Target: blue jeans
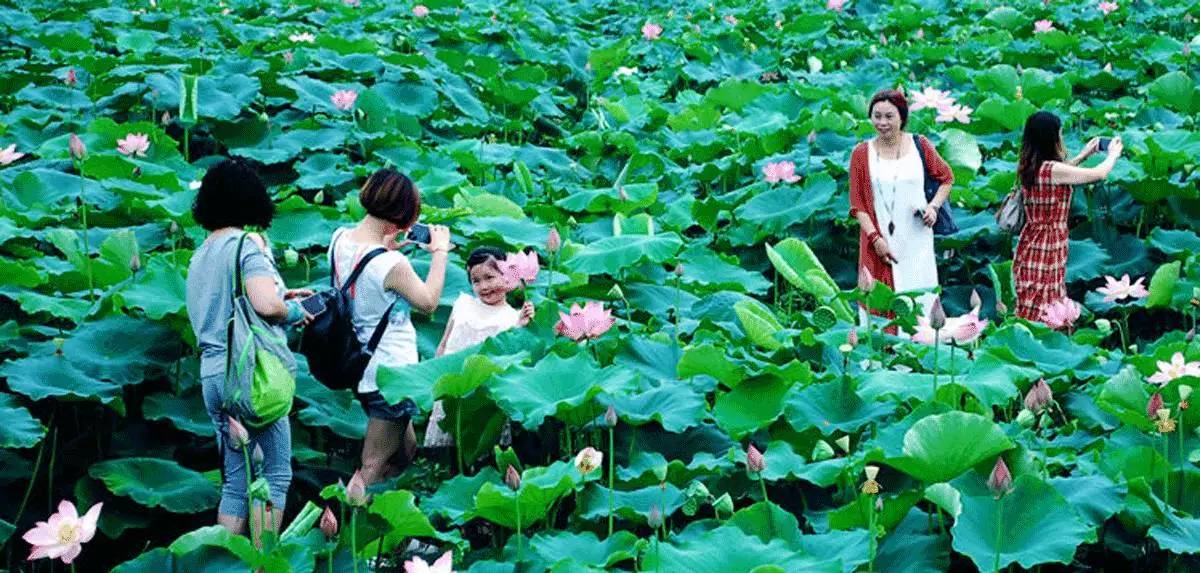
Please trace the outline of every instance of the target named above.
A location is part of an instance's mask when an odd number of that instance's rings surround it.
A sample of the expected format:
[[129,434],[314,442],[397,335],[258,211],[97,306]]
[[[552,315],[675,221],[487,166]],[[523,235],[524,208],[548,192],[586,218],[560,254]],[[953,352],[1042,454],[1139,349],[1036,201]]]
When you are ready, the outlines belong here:
[[[231,442],[228,438],[228,414],[223,407],[224,373],[206,378],[201,380],[205,407],[216,429],[218,445],[223,461],[223,482],[219,510],[220,515],[242,518],[248,518],[248,506],[245,455],[241,449],[232,447]],[[263,461],[257,477],[263,477],[269,485],[271,506],[284,508],[292,477],[291,459],[292,455],[290,421],[285,417],[259,431],[249,427],[250,438],[249,451],[253,453],[255,446],[262,447]]]

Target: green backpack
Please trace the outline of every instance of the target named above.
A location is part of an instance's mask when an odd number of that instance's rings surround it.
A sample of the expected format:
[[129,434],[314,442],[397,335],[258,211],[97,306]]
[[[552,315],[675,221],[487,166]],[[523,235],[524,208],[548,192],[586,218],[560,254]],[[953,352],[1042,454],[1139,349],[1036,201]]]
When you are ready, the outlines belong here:
[[286,338],[277,334],[254,310],[245,292],[241,261],[243,247],[247,237],[244,233],[239,240],[234,261],[232,300],[233,312],[228,324],[226,352],[227,356],[224,406],[229,413],[249,426],[258,429],[268,426],[290,413],[295,393],[296,360],[287,345]]

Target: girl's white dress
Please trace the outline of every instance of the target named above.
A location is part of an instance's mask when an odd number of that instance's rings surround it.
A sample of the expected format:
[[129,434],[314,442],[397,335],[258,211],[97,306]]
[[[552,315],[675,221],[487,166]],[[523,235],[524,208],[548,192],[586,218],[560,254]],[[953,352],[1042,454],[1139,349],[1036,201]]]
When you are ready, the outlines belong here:
[[[450,334],[443,349],[443,355],[457,352],[478,345],[490,337],[516,326],[520,315],[519,311],[506,304],[496,306],[485,304],[470,294],[462,293],[453,304],[448,324]],[[435,401],[425,436],[424,445],[428,447],[449,446],[454,445],[453,436],[441,429],[438,424],[445,416],[442,401]]]

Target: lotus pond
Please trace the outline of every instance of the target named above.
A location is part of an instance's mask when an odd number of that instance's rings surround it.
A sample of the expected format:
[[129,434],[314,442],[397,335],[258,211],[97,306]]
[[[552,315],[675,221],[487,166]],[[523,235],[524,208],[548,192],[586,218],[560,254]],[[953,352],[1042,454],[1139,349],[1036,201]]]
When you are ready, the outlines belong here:
[[[417,555],[429,562],[451,550],[454,571],[883,572],[1033,570],[1200,570],[1200,408],[1187,408],[1188,393],[1200,380],[1200,344],[1193,340],[1200,295],[1198,1],[978,0],[651,2],[620,0],[347,1],[28,0],[0,7],[0,495],[0,542],[8,571],[67,570],[57,560],[30,560],[24,534],[70,499],[81,513],[103,502],[96,530],[72,566],[82,571],[397,571]],[[188,211],[202,172],[224,155],[254,161],[278,203],[268,235],[289,286],[325,285],[329,234],[364,214],[356,192],[368,173],[389,164],[411,174],[423,192],[425,221],[450,225],[457,244],[439,312],[416,318],[421,356],[431,358],[455,296],[469,289],[461,258],[474,245],[537,250],[544,268],[524,293],[539,306],[535,325],[497,337],[477,349],[386,372],[379,385],[390,400],[412,397],[425,414],[441,398],[465,437],[462,460],[424,457],[378,488],[362,509],[349,506],[340,485],[357,467],[366,418],[350,391],[331,391],[301,370],[292,420],[295,475],[282,534],[259,547],[214,525],[221,465],[199,387],[194,341],[184,311],[185,270],[204,234]],[[857,305],[896,311],[895,326],[912,329],[907,294],[856,288],[857,224],[848,216],[847,167],[852,146],[873,133],[863,111],[872,92],[895,87],[955,99],[956,109],[913,111],[908,130],[929,136],[955,171],[953,203],[961,231],[938,239],[942,300],[952,317],[977,307],[988,322],[977,341],[928,346],[857,324]],[[1083,311],[1070,327],[1058,330],[1012,317],[1011,236],[997,230],[993,212],[1013,184],[1021,126],[1039,108],[1059,113],[1072,151],[1094,136],[1122,135],[1127,150],[1109,180],[1074,194],[1067,290]],[[612,330],[581,344],[554,333],[559,312],[587,301],[600,302],[618,318]],[[534,441],[535,449],[493,447],[505,418]],[[343,527],[331,540],[317,526],[326,507]],[[589,446],[604,457],[579,465],[576,454]],[[72,158],[71,133],[87,147],[86,159]],[[551,228],[563,236],[556,254],[545,248]]]

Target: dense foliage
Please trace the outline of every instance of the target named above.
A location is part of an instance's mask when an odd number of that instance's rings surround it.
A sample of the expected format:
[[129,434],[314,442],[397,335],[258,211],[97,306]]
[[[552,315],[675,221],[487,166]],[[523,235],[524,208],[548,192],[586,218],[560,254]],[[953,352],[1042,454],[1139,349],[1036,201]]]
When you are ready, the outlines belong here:
[[[1188,386],[1200,383],[1200,345],[1192,341],[1200,286],[1200,172],[1197,1],[977,0],[678,2],[531,0],[526,2],[256,1],[30,0],[0,8],[0,379],[0,538],[10,570],[30,570],[23,534],[70,498],[82,512],[103,501],[97,532],[75,564],[85,571],[299,571],[352,570],[354,560],[397,571],[419,541],[452,552],[460,571],[924,571],[1014,568],[1189,570],[1200,567],[1200,408],[1181,409]],[[188,212],[203,169],[226,154],[255,161],[279,207],[268,234],[289,287],[325,284],[330,232],[362,216],[355,192],[368,173],[389,163],[411,174],[423,191],[425,220],[450,224],[457,244],[440,312],[417,319],[422,357],[432,356],[452,300],[468,288],[461,261],[470,246],[538,249],[545,267],[524,293],[539,305],[536,325],[497,337],[479,350],[388,372],[380,383],[387,398],[412,397],[425,413],[439,397],[465,437],[464,461],[423,459],[374,493],[352,540],[341,487],[357,465],[366,418],[349,391],[332,391],[302,374],[292,421],[296,472],[283,536],[261,550],[213,525],[220,475],[213,428],[202,406],[192,334],[184,312],[184,272],[202,233]],[[951,315],[965,313],[976,290],[989,323],[980,339],[961,347],[919,345],[881,332],[882,320],[851,335],[858,301],[898,311],[897,324],[912,326],[903,298],[883,287],[856,290],[857,225],[849,218],[846,167],[853,144],[871,134],[864,107],[874,90],[946,90],[958,109],[913,111],[909,130],[930,136],[953,168],[959,233],[938,240],[944,301]],[[1127,148],[1110,181],[1075,193],[1067,287],[1085,310],[1073,327],[1058,331],[1012,318],[1011,237],[995,229],[993,210],[1012,185],[1021,125],[1041,107],[1060,113],[1072,152],[1091,136],[1121,134]],[[554,334],[559,311],[588,300],[601,301],[619,317],[614,329],[582,344]],[[505,417],[540,445],[535,457],[492,448]],[[1095,289],[1124,274],[1143,278],[1148,297],[1106,301]],[[313,525],[324,506],[338,514],[343,533],[330,542]],[[582,473],[573,460],[585,445],[605,455],[599,468]],[[72,132],[87,146],[86,158],[73,160],[68,143]],[[553,257],[544,244],[552,227],[564,236]],[[522,472],[515,494],[504,482],[510,466]],[[611,406],[618,420],[610,435],[604,412]]]

